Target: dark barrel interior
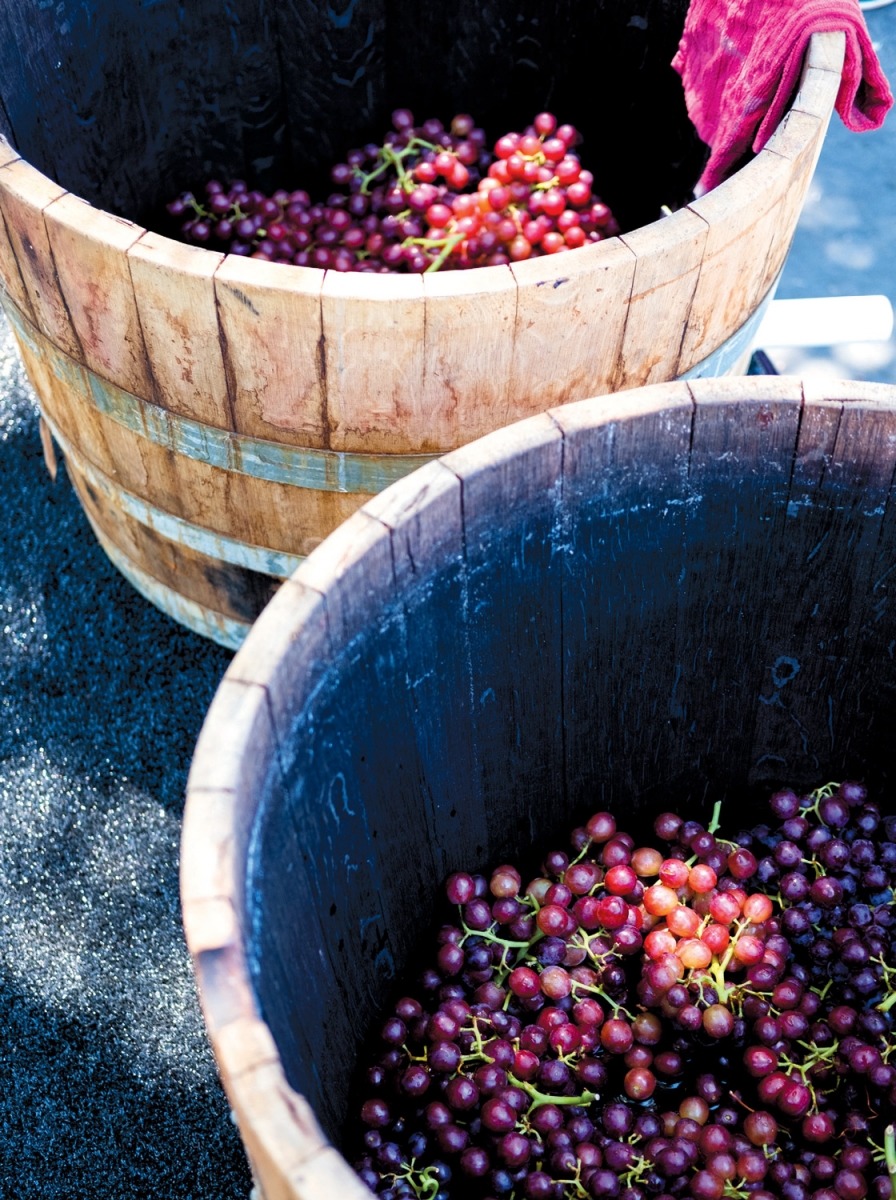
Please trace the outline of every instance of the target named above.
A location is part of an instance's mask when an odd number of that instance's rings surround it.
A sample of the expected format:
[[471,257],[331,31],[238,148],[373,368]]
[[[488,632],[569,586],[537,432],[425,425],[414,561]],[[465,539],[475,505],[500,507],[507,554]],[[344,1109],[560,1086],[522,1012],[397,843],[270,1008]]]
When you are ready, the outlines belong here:
[[31,0],[5,0],[0,7],[0,128],[31,164],[91,204],[140,222],[159,221],[162,204],[184,188],[199,189],[209,177],[246,178],[253,186],[325,189],[326,170],[350,148],[383,135],[395,106],[410,106],[419,119],[470,111],[493,138],[527,123],[546,107],[583,130],[582,157],[595,174],[595,186],[629,229],[658,218],[660,205],[685,201],[700,171],[704,150],[687,119],[679,77],[669,67],[682,31],[688,0],[458,0],[450,4],[413,0],[188,0],[64,0],[48,5]]
[[[660,440],[649,417],[620,421],[600,460],[565,441],[562,488],[555,484],[561,453],[555,440],[515,469],[534,483],[527,501],[505,504],[498,489],[464,483],[465,540],[437,562],[418,561],[392,607],[371,609],[368,626],[329,664],[283,748],[283,775],[272,776],[262,801],[247,885],[255,987],[293,1086],[308,1095],[337,1145],[357,1049],[430,920],[443,878],[454,869],[487,869],[511,857],[525,865],[533,842],[544,848],[595,811],[609,808],[629,823],[663,809],[707,817],[715,800],[724,800],[723,820],[736,831],[758,820],[758,801],[781,783],[810,788],[841,778],[861,778],[884,805],[896,771],[896,621],[890,599],[896,576],[896,501],[891,494],[896,447],[896,405],[832,406],[814,435],[798,405],[720,407],[692,425],[689,405],[672,415]],[[513,462],[493,468],[494,479],[512,476]]]

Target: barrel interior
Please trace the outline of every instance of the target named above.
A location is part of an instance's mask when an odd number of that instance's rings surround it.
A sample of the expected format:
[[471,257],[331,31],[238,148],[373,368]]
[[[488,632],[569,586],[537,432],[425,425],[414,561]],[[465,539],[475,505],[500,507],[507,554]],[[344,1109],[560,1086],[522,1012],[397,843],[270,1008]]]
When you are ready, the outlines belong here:
[[296,719],[262,803],[247,887],[252,967],[258,997],[293,1087],[308,1096],[338,1146],[358,1045],[432,916],[437,889],[450,870],[487,868],[556,837],[604,807],[633,820],[665,808],[705,816],[720,799],[727,822],[742,829],[774,785],[817,786],[831,779],[862,778],[879,796],[896,774],[894,618],[889,599],[896,557],[892,498],[894,406],[831,407],[813,435],[799,406],[711,410],[692,428],[690,405],[671,411],[659,437],[655,413],[618,424],[599,461],[566,441],[562,488],[555,483],[561,450],[557,439],[544,442],[537,457],[501,463],[491,474],[544,473],[526,501],[493,513],[486,483],[463,480],[465,548],[459,543],[430,570],[424,561],[323,673],[321,683]]
[[393,107],[409,105],[420,118],[470,111],[492,137],[526,124],[538,110],[549,108],[584,132],[583,158],[595,175],[595,187],[629,229],[657,219],[660,205],[687,200],[705,152],[687,118],[679,79],[670,66],[684,23],[688,0],[525,0],[462,0],[450,5],[404,0],[292,0],[276,5],[250,0],[190,0],[99,0],[86,6],[74,0],[35,6],[31,0],[8,0],[0,12],[0,127],[25,159],[60,185],[104,209],[146,225],[161,220],[165,201],[187,186],[198,190],[208,177],[245,178],[254,186],[326,188],[326,170],[351,147],[383,135]]

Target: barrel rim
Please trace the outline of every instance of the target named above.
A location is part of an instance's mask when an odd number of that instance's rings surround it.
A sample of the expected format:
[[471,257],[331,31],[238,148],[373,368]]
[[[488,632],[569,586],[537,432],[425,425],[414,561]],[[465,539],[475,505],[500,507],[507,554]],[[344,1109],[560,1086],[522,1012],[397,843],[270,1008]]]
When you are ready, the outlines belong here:
[[[261,1177],[293,1188],[296,1160],[327,1162],[322,1174],[287,1194],[306,1200],[325,1200],[337,1185],[348,1196],[370,1195],[351,1175],[344,1160],[318,1139],[319,1128],[293,1118],[289,1105],[299,1100],[278,1073],[275,1087],[255,1086],[262,1073],[270,1070],[273,1040],[258,1008],[243,947],[245,914],[242,890],[245,864],[262,783],[277,753],[278,732],[288,729],[287,697],[297,698],[295,712],[318,684],[323,667],[356,636],[370,612],[394,599],[401,588],[392,548],[411,540],[417,573],[437,564],[456,528],[446,533],[426,509],[449,522],[460,490],[512,460],[587,430],[683,408],[693,415],[706,405],[761,406],[774,401],[831,408],[834,419],[847,405],[896,413],[896,385],[759,376],[672,382],[565,405],[493,433],[425,467],[375,497],[317,548],[272,600],[229,667],[202,727],[189,778],[181,850],[182,897],[187,943],[192,955],[210,1038],[251,1159]],[[250,1053],[232,1025],[241,1019],[258,1049]],[[229,955],[228,973],[216,969],[214,955]],[[361,576],[368,588],[356,601]]]

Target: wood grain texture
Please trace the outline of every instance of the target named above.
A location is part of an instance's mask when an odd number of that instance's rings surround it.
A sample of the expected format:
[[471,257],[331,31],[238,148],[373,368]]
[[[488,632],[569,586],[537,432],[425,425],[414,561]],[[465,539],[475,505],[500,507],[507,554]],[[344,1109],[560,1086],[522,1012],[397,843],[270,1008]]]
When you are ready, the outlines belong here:
[[[882,402],[868,397],[867,385],[839,385],[827,389],[820,380],[807,393],[789,505],[787,538],[780,561],[795,583],[788,622],[775,615],[767,647],[768,670],[758,706],[764,753],[754,768],[756,778],[792,776],[797,783],[817,777],[820,762],[831,761],[839,772],[852,773],[858,746],[869,743],[885,753],[880,739],[889,737],[878,711],[878,687],[871,683],[883,658],[889,654],[887,578],[892,554],[886,535],[893,529],[892,484],[896,455],[896,419],[891,396]],[[839,587],[828,586],[834,575],[843,576]],[[850,556],[848,572],[843,577],[846,548]]]
[[[279,1064],[261,1064],[234,1079],[226,1081],[229,1096],[255,1172],[262,1184],[264,1200],[291,1200],[343,1195],[354,1200],[366,1191],[346,1163],[327,1145],[309,1105],[290,1088]],[[321,1185],[329,1187],[329,1192],[320,1192]]]
[[[258,685],[227,679],[219,687],[207,714],[194,752],[187,784],[188,792],[195,789],[233,792],[237,797],[253,795],[256,788],[265,782],[270,763],[275,759],[276,739],[264,688]],[[241,731],[239,737],[232,736],[237,728]],[[250,746],[254,748],[253,753],[246,753]]]
[[[473,722],[478,750],[478,785],[485,808],[491,853],[501,862],[515,843],[554,827],[563,806],[563,714],[561,627],[560,513],[563,439],[555,423],[546,414],[488,436],[441,460],[462,482],[467,596],[466,608],[472,679]],[[508,659],[497,648],[506,636],[519,652]],[[516,516],[511,526],[495,517],[512,509]],[[537,677],[524,665],[534,660],[542,665]],[[504,561],[513,563],[513,571],[503,571]]]
[[54,369],[46,360],[34,342],[22,336],[21,331],[13,325],[13,332],[29,379],[39,399],[42,411],[65,433],[73,431],[77,438],[77,444],[92,462],[114,475],[115,464],[104,434],[102,421],[99,414],[84,406],[82,397],[87,386],[83,372],[77,364],[64,359],[54,365],[59,368],[66,364],[69,370]]
[[385,68],[385,41],[387,10],[386,0],[357,0],[353,3],[331,6],[323,0],[288,0],[277,10],[276,25],[288,119],[286,128],[293,162],[325,180],[328,167],[341,159],[348,147],[366,142],[389,127],[388,108],[407,101],[397,99],[389,106]]
[[15,161],[21,157],[17,150],[10,144],[6,137],[0,135],[0,168],[8,164]]
[[509,267],[483,267],[472,272],[454,271],[423,275],[425,300],[424,369],[422,404],[433,438],[442,450],[448,451],[493,430],[508,411],[508,396],[514,350],[517,298],[517,284]]
[[807,67],[831,71],[839,75],[842,73],[845,55],[845,35],[841,32],[814,33],[810,39],[806,62]]
[[24,315],[35,324],[36,321],[18,264],[3,214],[0,208],[0,286]]
[[[180,887],[182,904],[227,897],[237,902],[240,892],[241,863],[248,841],[251,806],[232,789],[193,789],[190,795],[189,815],[185,815],[181,836],[180,871]],[[230,1068],[236,1073],[241,1065]],[[240,1047],[234,1047],[234,1056],[238,1053]]]
[[110,1],[86,9],[75,0],[62,0],[47,10],[11,2],[0,9],[0,44],[4,49],[0,88],[12,128],[26,158],[75,193],[107,210],[139,221],[186,186],[199,189],[207,178],[251,174],[266,187],[277,187],[271,168],[283,152],[284,99],[270,12],[251,0],[236,0],[224,10],[212,0],[195,0],[188,6],[165,0],[133,6]]
[[299,581],[306,587],[319,591],[326,590],[326,611],[331,636],[335,644],[342,645],[349,641],[366,618],[371,608],[379,608],[394,595],[394,577],[389,532],[381,523],[361,511],[344,522],[336,532],[310,554],[300,570]]
[[[33,320],[34,318],[12,245],[9,238],[4,217],[0,208],[0,285],[21,309]],[[21,157],[4,137],[0,136],[0,168],[15,161]]]
[[663,382],[678,375],[683,333],[687,326],[708,235],[707,223],[694,212],[683,208],[673,215],[621,237],[621,241],[636,255],[635,271],[614,387],[619,390]]
[[780,210],[793,174],[790,161],[768,151],[763,152],[712,191],[688,207],[709,225],[702,263],[682,345],[678,372],[683,373],[705,358],[738,328],[763,297],[767,279],[767,264],[772,240],[779,235]]
[[291,577],[284,583],[267,608],[266,638],[247,650],[238,652],[230,668],[232,678],[264,687],[267,693],[274,728],[280,742],[285,744],[289,737],[295,710],[317,685],[332,655],[332,651],[325,603],[321,593]]
[[830,118],[840,85],[840,73],[809,66],[810,52],[797,94],[791,106],[792,112],[803,112],[820,118],[826,121]]
[[178,243],[148,231],[127,252],[140,320],[155,385],[154,400],[169,410],[224,429],[234,429],[233,417],[222,354],[213,276],[224,259],[222,254]]
[[41,443],[45,465],[52,482],[55,483],[57,477],[58,467],[52,435],[45,419],[41,416],[38,423]]
[[801,209],[822,147],[829,117],[822,117],[802,112],[789,112],[766,148],[770,153],[779,154],[791,163],[791,176],[786,192],[777,208],[777,217],[767,259],[762,290],[767,291],[779,274],[787,257]]
[[[753,686],[766,652],[769,597],[775,591],[780,543],[785,534],[786,511],[802,406],[802,387],[797,379],[757,377],[747,380],[693,380],[688,385],[696,403],[690,458],[683,581],[679,594],[675,659],[679,670],[675,691],[682,727],[690,730],[687,747],[679,741],[679,752],[689,755],[704,779],[713,781],[717,799],[728,788],[741,786],[736,773],[749,756],[756,708]],[[727,619],[739,632],[719,656],[719,633]],[[706,703],[707,686],[714,699]]]
[[325,384],[322,369],[322,337],[320,297],[325,272],[316,269],[273,264],[229,254],[216,272],[214,281],[220,322],[225,344],[225,361],[231,384],[235,427],[237,431],[266,439],[319,448],[329,445]]
[[[363,511],[390,530],[395,587],[403,602],[403,636],[417,750],[426,784],[423,799],[429,813],[431,846],[437,879],[464,868],[458,846],[465,845],[478,860],[488,842],[488,822],[480,784],[481,775],[474,736],[474,713],[471,699],[474,687],[469,636],[464,622],[456,624],[456,614],[469,610],[469,595],[464,558],[463,498],[461,480],[441,461],[419,469],[412,477],[367,502]],[[478,795],[480,802],[460,807],[454,801],[458,771],[468,782],[469,793]]]
[[[684,382],[565,406],[549,413],[563,433],[563,525],[564,529],[563,614],[563,678],[564,746],[567,801],[573,811],[613,810],[664,781],[680,727],[672,699],[664,722],[655,720],[655,695],[675,696],[679,661],[676,656],[676,612],[664,588],[682,577],[689,455],[694,403]],[[662,562],[661,584],[646,585]]]
[[44,209],[64,194],[64,190],[22,159],[17,159],[0,168],[0,204],[9,237],[36,322],[40,328],[55,344],[78,360],[83,361],[82,352],[60,286],[43,216]]
[[513,361],[507,407],[501,424],[511,422],[556,405],[611,391],[624,333],[626,312],[632,289],[636,260],[634,253],[617,238],[578,250],[516,263],[511,267],[519,289]]
[[328,271],[321,292],[327,403],[331,449],[377,453],[403,453],[424,452],[440,449],[437,436],[433,435],[423,400],[425,306],[423,278],[415,275],[371,275]]
[[96,209],[73,195],[67,194],[49,204],[43,213],[62,291],[83,352],[83,362],[99,375],[142,397],[152,397],[153,385],[142,334],[126,252],[146,232],[141,227]]

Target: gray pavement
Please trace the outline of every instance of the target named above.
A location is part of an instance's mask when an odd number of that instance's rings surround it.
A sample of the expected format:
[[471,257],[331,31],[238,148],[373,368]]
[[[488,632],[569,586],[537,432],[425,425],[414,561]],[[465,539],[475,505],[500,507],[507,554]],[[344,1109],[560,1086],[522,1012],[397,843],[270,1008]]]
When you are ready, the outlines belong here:
[[[232,1200],[249,1194],[249,1178],[206,1042],[180,928],[177,892],[177,847],[186,771],[202,719],[230,655],[173,624],[134,592],[99,550],[64,473],[52,485],[42,463],[34,399],[0,316],[0,745],[0,1194],[0,1199]],[[875,135],[851,135],[834,118],[778,294],[786,297],[884,292],[896,301],[896,118]],[[778,368],[896,382],[896,344],[774,354]],[[867,16],[886,69],[896,79],[896,6]]]
[[142,600],[99,550],[62,468],[54,486],[43,465],[33,397],[3,318],[0,332],[0,741],[0,1199],[231,1200],[249,1195],[250,1181],[207,1043],[180,926],[177,873],[178,841],[186,772],[201,722],[230,654],[182,629]]

